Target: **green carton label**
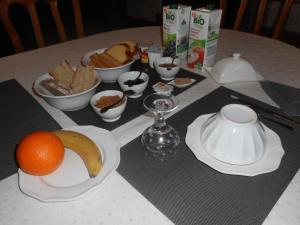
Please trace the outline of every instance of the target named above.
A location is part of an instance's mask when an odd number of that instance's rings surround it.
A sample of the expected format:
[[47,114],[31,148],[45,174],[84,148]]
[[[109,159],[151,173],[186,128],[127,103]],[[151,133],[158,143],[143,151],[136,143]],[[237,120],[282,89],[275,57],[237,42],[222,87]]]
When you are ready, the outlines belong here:
[[204,17],[203,19],[200,14],[199,16],[195,16],[192,21],[193,21],[194,24],[204,25],[205,23]]
[[171,13],[173,12],[171,11],[169,11],[165,14],[166,18],[165,16],[166,20],[174,21],[175,19],[175,15]]
[[195,40],[191,39],[190,42],[190,48],[205,48],[206,42],[206,40]]

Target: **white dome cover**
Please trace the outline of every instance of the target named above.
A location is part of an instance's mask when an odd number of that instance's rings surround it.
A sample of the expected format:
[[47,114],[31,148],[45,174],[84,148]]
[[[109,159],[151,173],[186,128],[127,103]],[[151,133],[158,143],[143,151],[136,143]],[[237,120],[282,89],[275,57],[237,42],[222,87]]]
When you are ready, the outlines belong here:
[[240,81],[238,82],[245,81],[255,81],[259,79],[256,73],[256,72],[251,64],[243,58],[242,59],[241,54],[237,53],[233,53],[232,57],[225,58],[217,62],[212,68],[210,72],[210,73],[213,78],[218,83],[230,83]]

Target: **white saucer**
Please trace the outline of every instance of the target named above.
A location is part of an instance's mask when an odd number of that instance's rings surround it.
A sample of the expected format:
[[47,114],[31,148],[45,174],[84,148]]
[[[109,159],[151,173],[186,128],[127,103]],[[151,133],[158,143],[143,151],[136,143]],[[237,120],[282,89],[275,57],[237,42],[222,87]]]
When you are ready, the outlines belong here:
[[118,167],[120,160],[120,148],[116,140],[110,132],[106,130],[92,126],[76,126],[65,129],[78,132],[84,134],[93,140],[100,149],[103,163],[103,167],[98,176],[94,178],[90,178],[87,170],[81,158],[74,152],[66,148],[64,159],[62,165],[57,170],[50,174],[45,176],[33,176],[25,173],[21,170],[18,171],[19,177],[19,187],[23,193],[44,202],[59,202],[75,200],[81,196],[102,183],[106,177]]
[[178,88],[184,88],[189,86],[193,84],[196,80],[192,78],[191,77],[191,82],[189,83],[181,84],[177,84],[175,83],[175,79],[171,80],[173,81],[168,82],[168,84],[172,85]]
[[266,149],[265,153],[262,158],[258,161],[254,163],[246,165],[237,165],[225,163],[216,159],[208,153],[203,147],[200,141],[200,129],[202,125],[207,119],[207,118],[213,114],[207,114],[198,117],[193,123],[188,126],[185,142],[194,154],[198,160],[203,162],[214,169],[218,171],[226,174],[230,174],[248,176],[255,176],[261,174],[270,172],[275,170],[279,167],[284,151],[282,147],[280,137],[273,131],[264,125],[266,133]]
[[172,85],[163,83],[162,82],[158,82],[156,83],[152,86],[152,87],[154,91],[158,93],[170,95],[172,92],[174,88]]

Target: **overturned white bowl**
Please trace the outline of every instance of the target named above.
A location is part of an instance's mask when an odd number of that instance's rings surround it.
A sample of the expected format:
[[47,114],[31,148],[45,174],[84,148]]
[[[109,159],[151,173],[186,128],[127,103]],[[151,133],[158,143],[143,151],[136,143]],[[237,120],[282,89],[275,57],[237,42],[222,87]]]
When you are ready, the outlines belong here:
[[238,53],[234,53],[231,57],[225,58],[219,61],[212,67],[210,71],[209,71],[214,80],[218,83],[228,83],[237,82],[254,81],[259,80],[259,77],[256,72],[252,65]]
[[265,145],[266,135],[263,127],[258,120],[257,115],[252,109],[244,105],[236,104],[230,104],[223,107],[220,112],[209,118],[202,126],[200,132],[200,140],[203,147],[210,155],[219,160],[226,163],[238,165],[243,165],[255,163],[262,157],[265,151]]
[[[133,65],[134,59],[126,64],[118,67],[105,68],[95,67],[95,70],[97,73],[101,78],[104,83],[115,83],[117,80],[120,74],[124,73],[130,70],[132,63]],[[102,53],[108,48],[103,48],[94,51],[88,52],[90,53],[85,54],[81,60],[82,64],[86,66],[89,65],[90,61],[90,56],[96,53]]]

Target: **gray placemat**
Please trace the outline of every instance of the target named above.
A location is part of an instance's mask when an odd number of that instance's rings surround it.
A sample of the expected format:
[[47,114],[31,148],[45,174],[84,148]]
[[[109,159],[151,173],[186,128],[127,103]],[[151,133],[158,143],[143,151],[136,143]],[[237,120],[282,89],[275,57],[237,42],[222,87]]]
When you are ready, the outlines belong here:
[[260,83],[262,87],[265,91],[280,107],[285,113],[291,116],[300,116],[300,89],[299,89],[285,85],[265,80],[260,82]]
[[1,136],[0,163],[0,180],[12,174],[17,172],[17,167],[15,159],[15,150],[18,143],[25,135],[33,131],[40,130],[53,130],[60,129],[60,127],[56,122],[39,104],[15,79],[0,83],[0,132]]
[[[152,85],[159,81],[165,82],[167,81],[162,81],[156,71],[148,66],[148,64],[142,64],[137,60],[133,65],[131,69],[132,71],[137,70],[141,70],[146,71],[149,76],[149,81],[148,85],[146,89],[141,97],[135,99],[129,98],[127,104],[127,106],[125,110],[122,114],[120,119],[114,122],[106,122],[101,119],[101,117],[96,114],[90,105],[82,109],[74,111],[66,112],[64,113],[79,125],[92,125],[106,129],[112,130],[120,126],[133,119],[146,112],[143,106],[142,102],[144,97],[153,92]],[[189,88],[193,85],[201,81],[206,78],[204,76],[198,75],[188,71],[181,69],[177,75],[177,77],[188,77],[192,78],[197,81],[191,85],[185,88],[178,88],[174,87],[173,95],[177,95],[182,92]],[[117,83],[113,84],[101,83],[96,91],[98,92],[106,90],[121,90]]]
[[143,148],[139,137],[128,144],[121,149],[121,162],[118,168],[118,172],[157,208],[176,224],[208,224],[253,225],[262,223],[299,168],[300,162],[300,141],[299,139],[300,133],[299,129],[292,131],[270,121],[262,120],[265,124],[280,135],[285,153],[280,166],[276,171],[252,177],[223,174],[211,168],[197,159],[184,142],[187,126],[193,122],[200,115],[218,111],[222,106],[234,102],[228,95],[233,94],[254,102],[262,106],[271,109],[275,109],[270,106],[232,91],[223,87],[221,87],[177,113],[167,120],[179,133],[182,141],[179,146],[179,154],[175,160],[167,164],[158,165],[148,161],[143,152]]

